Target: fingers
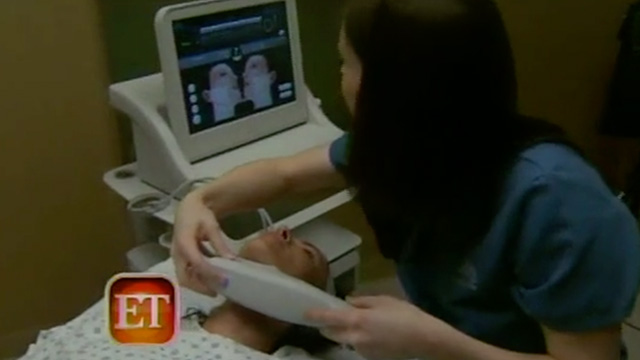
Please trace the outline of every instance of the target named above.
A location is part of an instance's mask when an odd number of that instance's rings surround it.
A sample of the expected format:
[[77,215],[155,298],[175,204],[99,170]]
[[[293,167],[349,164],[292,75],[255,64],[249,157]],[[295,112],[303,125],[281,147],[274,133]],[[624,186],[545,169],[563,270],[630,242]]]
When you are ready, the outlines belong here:
[[196,292],[213,297],[217,296],[219,290],[225,288],[228,284],[228,279],[224,275],[207,262],[203,262],[199,264],[190,264],[182,262],[179,260],[174,260],[176,273],[180,285]]
[[342,327],[346,328],[354,325],[354,319],[356,315],[353,310],[346,310],[324,309],[314,309],[308,311],[304,316],[309,320],[321,324],[328,327]]
[[194,291],[204,295],[213,296],[217,296],[217,290],[224,281],[221,275],[207,268],[212,266],[206,261],[205,254],[211,254],[208,250],[203,253],[204,249],[200,247],[201,242],[198,239],[197,231],[195,227],[183,225],[174,229],[174,238],[172,242],[171,254],[175,267],[176,274],[180,285]]
[[228,286],[228,278],[218,269],[209,263],[208,262],[204,262],[194,269],[196,277],[201,284],[211,291],[216,292],[220,291]]
[[204,282],[200,280],[192,265],[186,264],[177,257],[173,257],[175,268],[176,275],[179,283],[182,286],[198,293],[214,297],[217,296],[217,292],[207,287]]
[[360,308],[372,308],[388,302],[389,298],[386,296],[362,296],[358,297],[349,297],[346,299],[349,304],[355,307]]
[[230,259],[234,259],[237,257],[230,248],[225,240],[223,235],[219,227],[214,225],[206,226],[206,235],[211,245],[217,252],[219,256]]
[[210,258],[215,256],[215,253],[211,251],[209,247],[206,246],[206,243],[199,241],[197,241],[198,246],[201,253]]
[[174,237],[172,241],[172,256],[179,259],[184,263],[180,265],[194,264],[199,263],[204,260],[204,258],[197,244],[197,229],[195,224],[191,226],[182,226],[174,228]]
[[211,244],[214,250],[221,255],[233,258],[234,256],[224,240],[214,215],[205,205],[200,197],[193,195],[189,195],[182,201],[176,216],[171,251],[171,255],[174,262],[178,279],[181,285],[199,293],[215,296],[218,289],[225,286],[225,277],[207,261],[207,256],[213,256],[212,251],[205,246],[207,241]]
[[306,312],[307,319],[321,324],[320,333],[325,337],[337,343],[345,345],[352,346],[357,348],[362,342],[364,334],[363,331],[369,327],[365,318],[367,313],[363,310],[353,309],[346,310],[324,309],[316,309]]
[[226,287],[228,281],[224,275],[218,271],[211,265],[206,262],[202,262],[199,264],[188,263],[183,261],[178,257],[173,257],[176,274],[180,285],[198,293],[214,297],[217,296],[219,289]]
[[321,335],[328,339],[333,341],[339,344],[345,344],[350,345],[355,343],[353,334],[354,333],[344,328],[334,327],[328,327],[320,329]]
[[206,295],[213,296],[213,297],[217,296],[217,289],[216,282],[220,282],[222,280],[218,277],[206,277],[202,275],[198,269],[194,266],[189,266],[187,269],[188,288],[199,293]]

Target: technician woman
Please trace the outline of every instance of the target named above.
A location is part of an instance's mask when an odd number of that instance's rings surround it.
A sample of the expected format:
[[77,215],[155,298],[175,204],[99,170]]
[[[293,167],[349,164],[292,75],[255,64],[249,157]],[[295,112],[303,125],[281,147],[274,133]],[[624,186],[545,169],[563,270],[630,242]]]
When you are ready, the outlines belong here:
[[208,239],[222,254],[231,255],[221,239],[217,220],[237,211],[259,208],[282,196],[334,186],[352,186],[374,232],[382,254],[396,262],[398,274],[412,304],[385,297],[351,298],[355,311],[314,310],[309,316],[326,323],[325,336],[353,346],[365,357],[382,359],[425,358],[436,360],[612,360],[621,358],[621,322],[631,313],[640,281],[640,239],[635,220],[594,169],[554,126],[519,115],[517,105],[517,86],[511,48],[498,10],[493,0],[363,0],[348,7],[339,44],[342,61],[342,92],[354,119],[350,133],[331,144],[290,157],[264,160],[237,168],[215,182],[188,195],[177,213],[173,254],[182,283],[200,292],[208,291],[200,279],[212,270],[198,246],[199,240]]

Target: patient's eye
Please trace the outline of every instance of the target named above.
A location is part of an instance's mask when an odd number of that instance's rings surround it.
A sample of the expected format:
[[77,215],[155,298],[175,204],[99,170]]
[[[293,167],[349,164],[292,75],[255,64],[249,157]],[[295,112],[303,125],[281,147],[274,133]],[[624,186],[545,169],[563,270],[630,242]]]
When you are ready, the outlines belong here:
[[307,247],[304,248],[305,253],[309,259],[313,260],[314,259],[314,255],[315,255],[313,251]]

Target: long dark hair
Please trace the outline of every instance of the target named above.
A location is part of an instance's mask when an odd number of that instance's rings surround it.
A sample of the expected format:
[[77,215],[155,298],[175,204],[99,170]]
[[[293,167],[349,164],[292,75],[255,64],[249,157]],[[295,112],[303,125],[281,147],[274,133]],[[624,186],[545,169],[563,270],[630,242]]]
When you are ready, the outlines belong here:
[[[517,84],[511,46],[499,11],[493,0],[365,0],[351,2],[345,14],[344,35],[362,62],[362,79],[350,136],[346,174],[377,236],[383,255],[397,259],[419,253],[422,261],[431,254],[432,260],[460,259],[483,238],[496,214],[506,175],[520,151],[537,138],[566,139],[561,129],[549,123],[521,116],[518,111]],[[419,233],[420,239],[404,241]]]

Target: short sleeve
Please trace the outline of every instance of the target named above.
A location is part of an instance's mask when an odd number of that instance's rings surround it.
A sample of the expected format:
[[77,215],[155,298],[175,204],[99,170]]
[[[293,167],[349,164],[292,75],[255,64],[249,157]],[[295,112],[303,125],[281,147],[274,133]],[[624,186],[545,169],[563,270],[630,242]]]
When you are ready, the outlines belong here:
[[519,236],[514,257],[515,283],[512,289],[514,298],[524,312],[543,325],[556,330],[573,332],[594,330],[618,324],[628,317],[633,309],[640,281],[640,238],[636,221],[624,204],[606,189],[603,183],[584,178],[562,174],[552,174],[539,178],[530,192],[522,213]]
[[329,157],[332,164],[338,171],[343,172],[345,171],[347,164],[348,147],[349,143],[350,135],[349,133],[345,133],[340,137],[335,140],[330,144],[329,151]]

